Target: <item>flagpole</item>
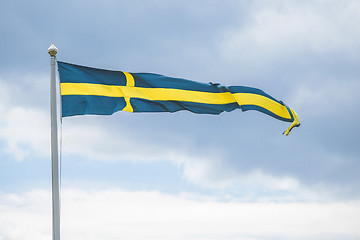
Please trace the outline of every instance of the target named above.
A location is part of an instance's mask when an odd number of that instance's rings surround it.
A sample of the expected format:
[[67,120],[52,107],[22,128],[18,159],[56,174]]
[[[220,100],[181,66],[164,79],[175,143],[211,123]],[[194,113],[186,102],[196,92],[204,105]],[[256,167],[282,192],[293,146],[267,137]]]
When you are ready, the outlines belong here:
[[52,170],[52,232],[53,240],[60,240],[60,194],[59,171],[59,164],[58,157],[59,159],[58,146],[58,129],[57,122],[58,124],[57,111],[57,102],[56,66],[56,55],[58,50],[52,43],[48,50],[48,52],[51,56],[50,60],[51,70],[50,97],[51,117],[51,148]]

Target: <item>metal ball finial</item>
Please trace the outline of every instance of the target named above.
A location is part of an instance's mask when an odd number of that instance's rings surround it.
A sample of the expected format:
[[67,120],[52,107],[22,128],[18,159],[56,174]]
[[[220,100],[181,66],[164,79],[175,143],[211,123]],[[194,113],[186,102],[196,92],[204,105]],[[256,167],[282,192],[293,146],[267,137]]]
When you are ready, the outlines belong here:
[[48,53],[51,54],[49,55],[53,57],[54,55],[55,57],[58,52],[58,49],[56,48],[54,44],[50,44],[52,45],[48,48]]

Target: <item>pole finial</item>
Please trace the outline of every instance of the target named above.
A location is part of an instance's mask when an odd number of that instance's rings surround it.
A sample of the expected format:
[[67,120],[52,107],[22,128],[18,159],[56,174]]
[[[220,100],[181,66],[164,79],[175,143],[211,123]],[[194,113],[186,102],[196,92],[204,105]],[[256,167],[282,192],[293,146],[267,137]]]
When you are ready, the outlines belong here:
[[57,52],[58,54],[58,49],[56,48],[54,44],[50,44],[52,45],[48,48],[48,52],[52,58],[53,57],[56,56]]

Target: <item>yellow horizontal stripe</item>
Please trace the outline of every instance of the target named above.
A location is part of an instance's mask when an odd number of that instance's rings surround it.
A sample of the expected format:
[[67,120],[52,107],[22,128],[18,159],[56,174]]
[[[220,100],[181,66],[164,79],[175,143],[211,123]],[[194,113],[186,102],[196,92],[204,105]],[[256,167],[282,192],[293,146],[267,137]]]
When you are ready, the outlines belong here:
[[119,97],[124,97],[123,92],[122,94],[121,86],[115,86],[98,84],[82,83],[61,83],[61,95],[94,95],[98,96]]
[[79,83],[61,83],[61,95],[92,95],[112,97],[137,98],[145,99],[155,101],[182,101],[209,104],[227,104],[236,102],[240,105],[256,105],[268,110],[281,117],[287,119],[292,119],[286,107],[273,100],[261,95],[249,93],[238,93],[232,94],[228,92],[220,93],[203,92],[187,90],[162,88],[148,88],[124,86],[103,85],[99,84]]
[[235,93],[233,95],[238,103],[242,105],[254,105],[259,106],[270,111],[279,116],[286,119],[291,119],[291,117],[288,110],[286,106],[282,105],[275,101],[264,96],[250,93]]
[[235,102],[235,100],[229,92],[221,93],[216,93],[202,92],[186,90],[177,89],[159,88],[148,88],[136,87],[118,86],[106,85],[83,83],[61,83],[61,95],[92,95],[112,97],[125,97],[138,98],[156,101],[182,101],[203,103],[212,104],[226,104]]

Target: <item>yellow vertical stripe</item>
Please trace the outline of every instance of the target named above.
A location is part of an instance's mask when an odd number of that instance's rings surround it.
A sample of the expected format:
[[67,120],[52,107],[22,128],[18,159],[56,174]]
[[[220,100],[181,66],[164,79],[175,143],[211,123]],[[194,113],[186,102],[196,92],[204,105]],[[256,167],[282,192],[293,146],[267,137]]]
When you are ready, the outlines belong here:
[[[132,75],[131,74],[127,72],[123,72],[126,78],[126,86],[129,87],[134,87],[135,85],[134,79]],[[130,101],[130,97],[125,97],[124,100],[125,98],[126,105],[123,109],[122,111],[133,112],[133,107],[131,105]]]
[[133,112],[133,109],[130,102],[130,98],[128,97],[123,98],[125,99],[126,105],[122,110],[122,111]]
[[134,87],[135,85],[134,79],[132,75],[131,74],[127,72],[123,72],[125,75],[126,79],[127,83],[126,81],[126,86],[130,87]]

